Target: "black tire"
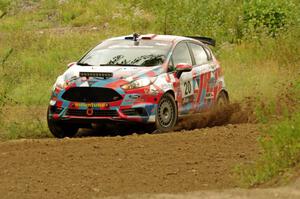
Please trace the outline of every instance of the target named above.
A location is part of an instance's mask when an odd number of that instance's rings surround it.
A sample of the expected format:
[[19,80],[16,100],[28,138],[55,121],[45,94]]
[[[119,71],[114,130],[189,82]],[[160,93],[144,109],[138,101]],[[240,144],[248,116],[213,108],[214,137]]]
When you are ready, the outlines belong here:
[[79,128],[75,126],[68,124],[63,123],[65,122],[59,121],[55,121],[49,118],[49,111],[48,109],[47,115],[47,119],[48,127],[50,131],[53,135],[53,136],[57,138],[74,137],[76,134]]
[[221,91],[218,96],[216,106],[218,107],[216,108],[221,108],[227,106],[229,103],[229,98],[227,94],[223,91]]
[[165,93],[167,94],[163,95],[158,104],[157,110],[156,113],[156,120],[155,125],[158,132],[167,132],[172,130],[176,124],[177,122],[178,116],[178,112],[176,103],[173,96],[169,93]]

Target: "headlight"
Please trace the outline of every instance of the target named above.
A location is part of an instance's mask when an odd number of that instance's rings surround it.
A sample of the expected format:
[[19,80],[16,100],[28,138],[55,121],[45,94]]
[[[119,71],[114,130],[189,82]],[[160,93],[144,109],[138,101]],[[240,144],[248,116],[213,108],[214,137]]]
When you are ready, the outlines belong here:
[[55,84],[54,85],[54,89],[57,87],[61,89],[63,89],[67,86],[66,81],[65,81],[63,76],[62,75],[58,77]]
[[127,84],[121,86],[121,88],[124,88],[122,89],[127,90],[139,88],[143,87],[148,86],[153,83],[156,79],[156,77],[151,77],[153,78],[147,77],[149,78],[143,78],[139,79]]

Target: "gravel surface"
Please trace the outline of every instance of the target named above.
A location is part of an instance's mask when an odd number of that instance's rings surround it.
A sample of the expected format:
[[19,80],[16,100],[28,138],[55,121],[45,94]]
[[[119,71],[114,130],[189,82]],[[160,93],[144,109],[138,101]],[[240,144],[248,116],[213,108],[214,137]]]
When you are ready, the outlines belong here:
[[[150,134],[107,137],[53,139],[20,140],[0,142],[0,198],[96,198],[131,195],[136,194],[157,194],[161,193],[178,194],[178,196],[172,195],[168,196],[162,195],[152,197],[157,198],[186,198],[181,193],[193,192],[201,190],[227,189],[237,187],[233,169],[238,164],[254,160],[260,153],[257,141],[259,134],[256,124],[240,124],[163,134]],[[209,192],[202,192],[198,194],[205,194]]]

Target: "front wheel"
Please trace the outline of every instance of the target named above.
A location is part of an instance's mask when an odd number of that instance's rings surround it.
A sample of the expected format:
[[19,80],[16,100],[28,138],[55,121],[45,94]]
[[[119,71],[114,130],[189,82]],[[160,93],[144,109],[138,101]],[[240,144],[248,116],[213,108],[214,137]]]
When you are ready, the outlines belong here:
[[62,122],[53,120],[49,118],[49,111],[48,109],[47,118],[48,127],[50,131],[56,138],[73,137],[75,136],[79,128],[75,126],[71,126],[70,124],[66,124]]
[[156,129],[160,132],[167,132],[172,130],[176,124],[178,117],[177,106],[173,96],[169,93],[165,93],[167,94],[163,95],[158,104],[156,115],[156,123],[155,121]]

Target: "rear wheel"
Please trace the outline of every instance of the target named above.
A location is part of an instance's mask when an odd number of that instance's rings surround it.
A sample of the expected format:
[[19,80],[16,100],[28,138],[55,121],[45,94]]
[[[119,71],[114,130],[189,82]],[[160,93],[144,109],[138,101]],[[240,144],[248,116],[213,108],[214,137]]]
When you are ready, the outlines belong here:
[[47,117],[48,127],[50,131],[56,138],[73,137],[75,136],[79,128],[70,124],[66,124],[66,123],[60,121],[56,121],[50,118],[49,117],[49,111],[48,109]]
[[217,100],[217,104],[216,104],[218,108],[227,106],[229,103],[229,98],[227,94],[223,91],[220,93],[219,94]]
[[167,94],[163,95],[158,104],[156,116],[156,123],[155,123],[157,131],[160,132],[167,132],[172,130],[176,124],[178,116],[177,112],[177,108],[176,103],[173,96],[169,93],[165,93]]

